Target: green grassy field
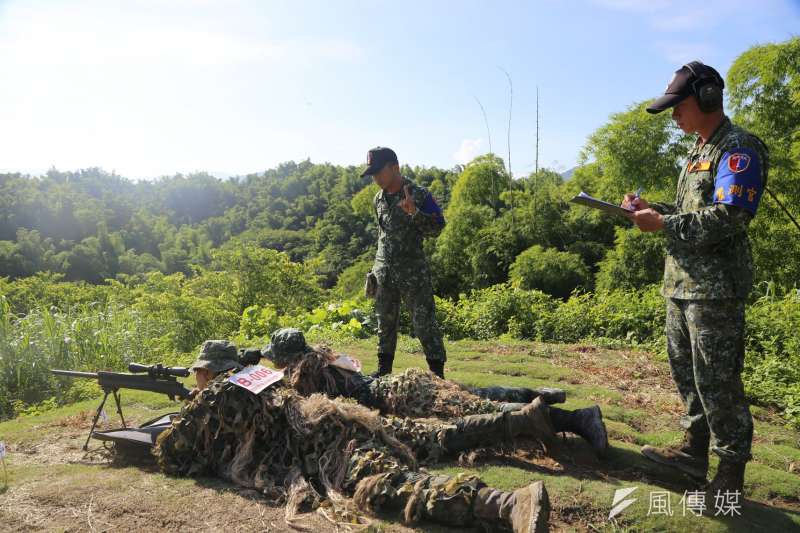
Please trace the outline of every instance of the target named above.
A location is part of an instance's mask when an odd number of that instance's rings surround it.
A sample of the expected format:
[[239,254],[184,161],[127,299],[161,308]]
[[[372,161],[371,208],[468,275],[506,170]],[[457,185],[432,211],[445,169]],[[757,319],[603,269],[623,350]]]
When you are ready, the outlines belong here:
[[[641,444],[668,444],[682,437],[677,422],[681,409],[666,363],[644,352],[606,350],[592,346],[565,346],[504,340],[483,342],[465,341],[449,343],[448,378],[474,385],[555,386],[568,392],[567,409],[601,404],[612,445],[608,458],[599,462],[578,437],[563,437],[557,458],[542,457],[525,446],[510,454],[480,453],[475,462],[442,464],[436,471],[451,473],[466,471],[479,474],[488,484],[509,490],[540,479],[545,481],[552,503],[551,529],[569,531],[800,531],[800,433],[785,427],[780,418],[765,409],[752,407],[755,420],[754,459],[747,468],[745,501],[739,517],[714,517],[714,502],[707,502],[706,516],[697,517],[680,505],[684,490],[693,490],[689,480],[644,459],[638,452]],[[18,531],[56,530],[61,531],[217,529],[285,531],[281,508],[217,479],[170,479],[150,469],[111,463],[102,449],[86,455],[81,449],[96,401],[86,401],[33,417],[26,417],[0,424],[0,439],[8,443],[8,486],[0,490],[0,529]],[[161,395],[123,391],[125,418],[140,422],[178,407]],[[394,370],[425,363],[417,341],[403,337]],[[333,347],[362,359],[366,372],[375,369],[372,340]],[[607,520],[615,490],[634,487],[635,502],[612,521]],[[407,529],[386,516],[381,526],[390,531],[452,531],[425,523]],[[655,513],[657,501],[670,501],[672,516]],[[320,532],[332,529],[327,524],[312,516],[309,525]],[[108,408],[109,422],[116,425],[114,409]],[[712,457],[712,475],[717,461]]]

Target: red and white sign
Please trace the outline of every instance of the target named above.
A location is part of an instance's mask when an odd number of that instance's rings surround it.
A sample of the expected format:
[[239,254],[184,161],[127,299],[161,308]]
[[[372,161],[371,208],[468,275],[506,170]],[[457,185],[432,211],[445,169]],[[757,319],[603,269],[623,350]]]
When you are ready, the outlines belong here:
[[330,365],[350,371],[355,372],[361,372],[362,367],[361,363],[358,359],[354,358],[344,355],[340,355],[336,360],[330,363]]
[[252,365],[247,367],[230,377],[229,381],[255,394],[259,393],[271,385],[281,380],[285,376],[283,371],[268,368],[261,365]]

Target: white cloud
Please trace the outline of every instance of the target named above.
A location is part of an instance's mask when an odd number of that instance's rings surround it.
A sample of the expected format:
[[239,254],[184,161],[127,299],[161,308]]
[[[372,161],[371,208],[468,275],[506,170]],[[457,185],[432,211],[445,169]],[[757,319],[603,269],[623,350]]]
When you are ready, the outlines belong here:
[[480,154],[480,148],[482,144],[482,139],[463,139],[459,148],[453,155],[453,157],[458,164],[467,164]]

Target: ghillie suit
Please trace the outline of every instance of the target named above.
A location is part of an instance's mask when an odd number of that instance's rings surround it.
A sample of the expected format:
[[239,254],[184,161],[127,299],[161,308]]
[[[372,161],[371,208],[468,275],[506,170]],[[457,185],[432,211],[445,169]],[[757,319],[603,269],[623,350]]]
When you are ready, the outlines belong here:
[[[536,398],[545,401],[564,401],[564,392],[553,389],[535,389],[492,387],[484,389],[469,389],[457,383],[440,378],[429,371],[412,368],[400,374],[374,377],[338,365],[339,356],[326,347],[309,347],[300,331],[286,328],[273,333],[271,346],[265,351],[272,361],[286,372],[289,384],[303,396],[321,392],[332,398],[340,397],[351,398],[365,406],[378,409],[382,414],[417,418],[434,417],[448,420],[473,415],[493,415],[495,420],[502,420],[503,413],[520,410]],[[557,432],[568,431],[582,436],[601,457],[609,445],[600,407],[594,407],[570,411],[551,407],[546,410]],[[519,400],[527,398],[527,402],[497,402],[483,396]]]
[[363,405],[379,409],[382,413],[402,416],[452,418],[473,414],[480,414],[519,409],[539,396],[549,403],[560,403],[565,401],[565,394],[563,390],[546,388],[540,389],[505,387],[470,388],[441,378],[430,372],[412,368],[401,374],[377,377],[365,375],[338,362],[342,357],[324,346],[312,347],[307,344],[301,331],[293,328],[284,328],[273,333],[270,344],[264,351],[264,355],[280,368],[284,369],[293,388],[305,396],[320,392],[332,397],[346,397],[354,399]]
[[[362,406],[343,400],[331,400],[320,394],[304,399],[292,389],[276,385],[255,395],[227,381],[222,375],[185,407],[180,418],[159,437],[154,453],[163,472],[175,475],[217,475],[245,487],[255,489],[274,499],[287,499],[287,522],[297,526],[295,514],[302,502],[317,500],[324,515],[339,524],[368,521],[359,510],[375,511],[399,509],[408,523],[424,518],[455,527],[486,522],[519,532],[546,531],[549,503],[541,481],[512,493],[489,488],[475,476],[434,476],[418,470],[418,456],[433,461],[471,446],[496,444],[498,436],[509,439],[521,436],[537,439],[547,446],[556,441],[543,411],[548,407],[539,400],[522,410],[483,421],[483,432],[475,431],[481,424],[430,425],[406,419],[401,423],[383,418]],[[354,496],[352,503],[344,496]]]
[[384,414],[412,417],[434,417],[448,419],[474,414],[485,414],[521,408],[536,396],[531,392],[528,402],[518,402],[507,406],[479,396],[460,384],[439,378],[431,372],[415,368],[409,369],[401,374],[383,376],[377,378],[335,366],[338,356],[325,346],[310,349],[285,369],[290,385],[305,397],[315,393],[323,393],[332,398],[339,397],[354,398],[359,404],[378,409]]

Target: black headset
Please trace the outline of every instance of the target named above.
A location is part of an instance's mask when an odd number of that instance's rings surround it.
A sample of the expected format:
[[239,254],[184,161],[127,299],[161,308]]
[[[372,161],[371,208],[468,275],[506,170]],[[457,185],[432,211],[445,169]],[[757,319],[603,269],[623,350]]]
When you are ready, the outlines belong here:
[[698,61],[693,61],[683,66],[691,72],[695,79],[692,83],[692,90],[697,99],[698,105],[701,111],[708,113],[715,111],[721,108],[723,103],[723,96],[722,91],[724,86],[724,82],[719,75],[716,75],[709,71],[704,64]]

